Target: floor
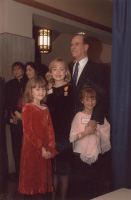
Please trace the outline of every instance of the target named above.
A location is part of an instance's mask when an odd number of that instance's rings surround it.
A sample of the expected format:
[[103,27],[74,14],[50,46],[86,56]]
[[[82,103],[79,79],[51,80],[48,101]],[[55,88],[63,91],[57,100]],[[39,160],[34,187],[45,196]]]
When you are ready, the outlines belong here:
[[19,193],[17,189],[18,185],[19,184],[15,183],[14,178],[14,174],[10,174],[8,178],[7,179],[6,183],[5,183],[1,194],[0,195],[0,200],[23,200],[23,196],[19,194]]
[[[0,193],[0,200],[23,200],[23,195],[19,194],[18,189],[17,191],[18,186],[19,185],[14,182],[13,174],[10,174],[2,190],[2,193]],[[106,170],[101,170],[101,174],[100,175],[101,179],[99,185],[99,195],[102,195],[111,191],[110,188],[110,179],[109,160],[108,153],[107,156],[105,158],[104,169]],[[69,195],[66,200],[77,200],[75,199]],[[87,198],[84,198],[84,200],[87,200]],[[81,198],[80,200],[82,200]]]
[[[23,195],[19,194],[18,190],[17,189],[18,185],[10,180],[8,180],[5,186],[3,191],[0,195],[0,200],[23,200]],[[101,185],[100,195],[110,192],[109,185],[105,180],[105,184],[104,187]],[[74,198],[69,198],[66,200],[74,200]],[[103,187],[104,189],[104,190],[102,189]],[[104,185],[104,182],[103,183]]]
[[[24,200],[23,195],[19,194],[19,193],[17,189],[17,184],[12,182],[12,181],[9,180],[7,183],[6,187],[5,185],[5,189],[0,195],[0,200],[23,200],[23,198]],[[101,195],[109,192],[108,188],[107,190],[103,191],[101,191]],[[75,200],[72,198],[67,198],[67,200]]]

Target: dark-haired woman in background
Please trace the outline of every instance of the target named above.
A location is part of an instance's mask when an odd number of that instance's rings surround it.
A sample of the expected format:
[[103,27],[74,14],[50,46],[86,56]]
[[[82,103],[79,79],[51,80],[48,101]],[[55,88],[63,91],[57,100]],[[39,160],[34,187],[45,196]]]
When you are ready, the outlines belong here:
[[36,76],[37,75],[39,75],[39,68],[37,63],[33,62],[27,62],[25,66],[26,70],[26,75],[28,79],[29,79]]
[[48,67],[47,66],[43,64],[39,64],[35,62],[27,62],[25,66],[26,71],[26,75],[28,79],[29,79],[38,75],[42,76],[45,80],[45,75],[48,71]]
[[13,155],[15,163],[16,173],[15,181],[18,182],[19,176],[20,161],[21,149],[22,137],[23,133],[21,117],[22,105],[22,97],[27,80],[24,75],[24,65],[20,62],[14,62],[12,66],[12,72],[14,76],[14,79],[11,80],[6,83],[6,97],[5,102],[6,100],[6,106],[7,114],[6,121],[10,126],[11,137],[12,143],[12,147]]

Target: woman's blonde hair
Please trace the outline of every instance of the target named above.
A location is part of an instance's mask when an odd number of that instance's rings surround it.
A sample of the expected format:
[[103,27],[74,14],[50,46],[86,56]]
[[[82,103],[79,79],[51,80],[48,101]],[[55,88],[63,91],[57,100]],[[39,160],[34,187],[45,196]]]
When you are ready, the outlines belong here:
[[[26,85],[26,86],[23,98],[23,104],[28,103],[32,103],[34,99],[32,95],[32,88],[37,88],[35,87],[44,88],[47,90],[47,85],[45,80],[40,76],[36,76],[34,77],[29,79]],[[44,103],[46,99],[46,96],[42,101],[41,99],[41,103]]]
[[64,61],[63,59],[59,58],[58,58],[54,60],[50,63],[49,68],[49,72],[47,72],[45,76],[48,82],[50,83],[54,83],[55,81],[53,78],[51,72],[52,74],[52,68],[56,66],[57,63],[61,63],[65,66],[66,72],[65,80],[66,82],[70,82],[71,78],[71,77],[68,67]]

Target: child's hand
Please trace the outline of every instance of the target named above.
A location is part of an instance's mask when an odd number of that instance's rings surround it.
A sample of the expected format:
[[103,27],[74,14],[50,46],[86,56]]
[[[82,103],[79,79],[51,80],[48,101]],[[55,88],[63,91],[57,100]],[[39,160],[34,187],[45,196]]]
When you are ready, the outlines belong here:
[[97,122],[94,120],[90,120],[87,125],[91,127],[96,129],[97,127]]
[[96,130],[96,127],[89,126],[88,124],[85,126],[85,130],[82,132],[78,133],[76,138],[75,141],[79,140],[83,138],[88,135],[94,134]]
[[46,160],[47,159],[51,158],[52,155],[51,152],[46,151],[46,150],[43,146],[42,149],[42,158],[43,156]]
[[51,158],[52,154],[51,152],[47,151],[47,159],[50,158]]
[[14,112],[15,114],[17,119],[20,120],[21,120],[21,116],[22,116],[20,112],[16,111]]
[[47,86],[49,90],[52,88],[53,84],[52,83],[48,83],[48,86]]
[[42,147],[42,157],[45,157],[46,155],[46,151],[44,147]]
[[12,113],[11,112],[11,116],[14,124],[17,124],[17,117]]
[[88,134],[92,134],[96,131],[96,127],[89,126],[88,123],[85,127],[85,131],[88,136]]

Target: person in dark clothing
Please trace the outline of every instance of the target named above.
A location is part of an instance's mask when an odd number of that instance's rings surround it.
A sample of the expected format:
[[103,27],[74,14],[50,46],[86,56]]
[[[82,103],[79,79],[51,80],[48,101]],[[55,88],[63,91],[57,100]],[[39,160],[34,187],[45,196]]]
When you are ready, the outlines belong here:
[[[74,62],[70,64],[69,68],[70,72],[72,75],[72,80],[76,87],[76,112],[81,111],[82,107],[82,102],[81,104],[79,93],[80,95],[80,90],[82,89],[83,85],[86,85],[91,87],[96,91],[100,98],[99,102],[93,111],[93,113],[90,122],[89,122],[91,126],[95,126],[98,124],[96,123],[103,124],[104,122],[105,111],[106,105],[107,91],[106,84],[107,86],[106,79],[106,74],[105,69],[103,65],[92,62],[88,57],[87,54],[90,44],[89,39],[87,35],[83,35],[77,34],[72,38],[71,43],[71,51],[74,61]],[[76,70],[75,72],[76,66],[76,62],[78,65],[77,64],[78,69],[77,74],[77,78],[76,75]],[[74,78],[76,78],[75,84],[74,82]]]
[[7,122],[10,126],[11,138],[12,144],[12,148],[15,165],[16,170],[16,174],[15,181],[18,182],[19,176],[20,161],[21,149],[22,137],[23,133],[21,117],[22,107],[22,97],[27,80],[26,79],[24,76],[24,65],[20,62],[14,62],[12,66],[12,70],[14,77],[15,78],[11,80],[6,83],[5,90],[6,111],[7,111],[6,124]]
[[27,62],[25,65],[26,75],[28,79],[33,78],[31,77],[39,76],[39,75],[43,77],[46,82],[47,82],[46,77],[45,79],[45,75],[48,71],[48,67],[47,66],[43,64],[39,64],[35,62]]
[[75,93],[74,86],[70,83],[70,79],[71,79],[68,67],[65,63],[61,58],[57,58],[50,63],[49,67],[49,71],[46,75],[46,77],[48,81],[48,83],[52,83],[52,88],[50,88],[47,92],[47,105],[48,105],[52,120],[55,134],[56,148],[56,149],[59,153],[56,157],[55,163],[56,167],[56,169],[54,173],[54,181],[55,193],[53,193],[53,197],[52,200],[55,200],[59,197],[56,195],[60,194],[59,200],[64,200],[66,199],[67,191],[68,191],[69,179],[72,173],[72,149],[71,145],[69,141],[69,136],[71,125],[72,120],[75,112]]
[[[76,90],[76,112],[82,111],[83,107],[82,103],[80,99],[80,92],[82,88],[84,85],[93,88],[96,92],[99,97],[99,101],[95,107],[94,108],[90,119],[87,126],[96,130],[97,124],[101,125],[104,123],[104,119],[106,108],[106,100],[107,96],[106,83],[106,76],[105,69],[103,65],[92,62],[89,58],[87,54],[90,44],[89,38],[88,38],[86,34],[85,35],[81,34],[77,34],[72,38],[71,43],[71,53],[74,60],[74,62],[70,64],[70,65],[69,69],[72,76],[72,82],[74,83]],[[74,168],[73,172],[74,176],[74,190],[75,198],[73,199],[85,199],[89,198],[90,199],[95,197],[98,195],[99,175],[99,170],[104,167],[102,164],[104,156],[99,156],[99,159],[94,163],[91,166],[86,163],[82,162],[81,161],[79,154],[75,153],[74,154]],[[79,188],[79,184],[83,182],[84,183],[86,183]],[[86,185],[87,187],[84,186]]]
[[8,170],[8,164],[7,153],[6,142],[5,125],[5,81],[3,77],[0,77],[0,193],[2,192],[5,186],[7,180]]
[[40,75],[40,70],[38,64],[34,62],[27,62],[25,66],[26,71],[26,75],[28,79],[29,79],[36,76],[36,75]]

